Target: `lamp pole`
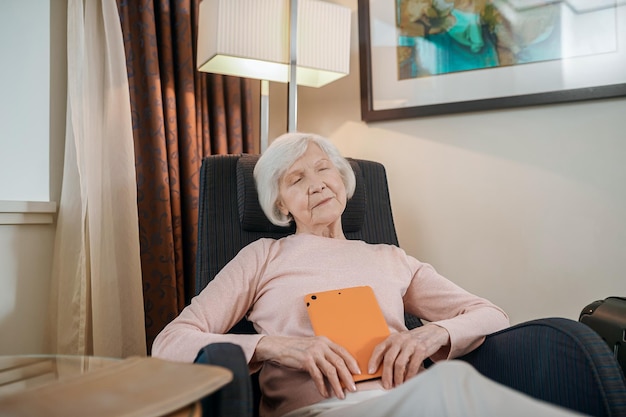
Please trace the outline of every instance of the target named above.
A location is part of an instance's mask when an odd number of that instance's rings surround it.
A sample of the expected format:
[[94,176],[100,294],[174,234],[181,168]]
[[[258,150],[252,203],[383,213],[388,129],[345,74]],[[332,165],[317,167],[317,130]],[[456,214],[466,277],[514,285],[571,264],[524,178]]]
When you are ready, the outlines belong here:
[[290,74],[288,86],[288,132],[295,132],[297,129],[297,49],[297,16],[298,0],[290,0],[290,17],[289,21],[290,27],[290,36],[289,41],[290,51],[289,70]]
[[261,80],[260,88],[261,92],[260,97],[260,152],[263,153],[267,149],[269,141],[269,80]]
[[[288,92],[288,132],[295,132],[297,129],[297,7],[298,0],[290,0],[289,9],[289,69]],[[266,80],[261,80],[260,127],[260,150],[262,154],[267,148],[269,144],[269,82]]]

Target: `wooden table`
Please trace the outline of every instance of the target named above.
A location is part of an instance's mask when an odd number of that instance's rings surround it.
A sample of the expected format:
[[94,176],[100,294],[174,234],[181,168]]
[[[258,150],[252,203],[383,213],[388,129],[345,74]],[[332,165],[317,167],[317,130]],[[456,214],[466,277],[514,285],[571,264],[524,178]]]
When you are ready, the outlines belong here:
[[224,368],[213,366],[171,362],[153,358],[135,357],[122,360],[105,358],[76,356],[0,356],[0,415],[8,417],[36,416],[65,417],[79,416],[108,417],[135,416],[139,417],[174,416],[201,416],[199,399],[217,390],[232,380],[232,373]]

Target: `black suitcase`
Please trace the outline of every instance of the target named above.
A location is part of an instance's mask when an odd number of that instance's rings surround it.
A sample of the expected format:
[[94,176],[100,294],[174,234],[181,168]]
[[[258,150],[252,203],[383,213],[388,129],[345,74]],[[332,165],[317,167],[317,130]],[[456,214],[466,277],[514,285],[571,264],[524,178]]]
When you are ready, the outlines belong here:
[[587,325],[597,332],[607,343],[613,352],[624,373],[626,374],[626,298],[622,297],[608,297],[608,298],[591,303],[582,310],[579,319],[579,321]]

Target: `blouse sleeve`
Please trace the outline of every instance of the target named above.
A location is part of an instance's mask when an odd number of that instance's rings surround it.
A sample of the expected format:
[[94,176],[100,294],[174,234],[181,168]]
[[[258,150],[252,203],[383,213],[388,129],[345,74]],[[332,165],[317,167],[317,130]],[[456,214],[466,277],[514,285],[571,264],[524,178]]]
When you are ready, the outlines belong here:
[[272,239],[260,239],[243,248],[190,303],[186,308],[157,335],[152,346],[152,356],[175,361],[192,362],[201,348],[211,343],[228,342],[241,346],[252,369],[258,366],[249,362],[262,335],[225,334],[231,327],[244,317],[253,304],[260,273],[267,260],[267,255]]
[[410,313],[427,321],[445,328],[449,332],[451,344],[449,348],[443,348],[432,357],[433,360],[450,359],[461,356],[475,349],[483,342],[486,335],[504,329],[510,325],[508,317],[504,311],[489,301],[472,294],[437,273],[431,265],[423,263],[409,257],[416,271],[404,297],[405,310]]

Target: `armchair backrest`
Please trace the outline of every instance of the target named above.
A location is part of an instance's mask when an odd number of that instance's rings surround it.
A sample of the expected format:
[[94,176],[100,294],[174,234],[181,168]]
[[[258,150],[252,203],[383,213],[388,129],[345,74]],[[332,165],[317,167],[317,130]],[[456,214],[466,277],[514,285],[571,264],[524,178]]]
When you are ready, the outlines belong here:
[[[278,239],[294,232],[294,228],[285,228],[272,225],[262,212],[259,204],[252,174],[258,155],[241,154],[239,155],[216,155],[205,158],[202,163],[200,175],[198,234],[195,292],[199,293],[232,258],[246,245],[260,238],[266,237]],[[397,237],[392,214],[385,168],[382,164],[372,161],[349,159],[355,173],[357,184],[355,195],[349,201],[342,218],[344,233],[348,239],[359,239],[371,243],[382,243],[398,245]],[[237,325],[232,331],[239,333],[247,333],[253,331],[249,323],[244,322]]]

